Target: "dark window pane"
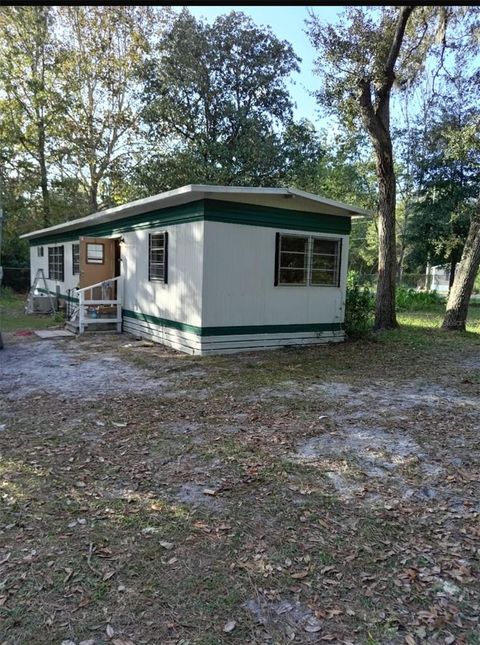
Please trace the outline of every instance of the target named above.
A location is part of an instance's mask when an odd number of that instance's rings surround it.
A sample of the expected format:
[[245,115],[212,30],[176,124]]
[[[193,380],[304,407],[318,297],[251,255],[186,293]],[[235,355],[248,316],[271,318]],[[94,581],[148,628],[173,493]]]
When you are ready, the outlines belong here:
[[329,254],[333,255],[337,253],[338,246],[338,242],[333,240],[327,240],[317,239],[313,238],[313,253]]
[[297,253],[286,253],[282,252],[280,256],[280,268],[296,268],[305,269],[307,256],[303,254]]
[[151,252],[150,256],[151,262],[158,262],[163,263],[164,259],[164,253],[163,249],[152,249]]
[[311,281],[312,284],[319,285],[323,284],[328,285],[335,285],[337,282],[336,272],[332,271],[312,270]]
[[296,236],[287,236],[281,235],[281,252],[287,251],[294,252],[307,253],[308,243],[308,238],[304,237]]
[[163,249],[164,245],[164,235],[162,234],[152,234],[151,237],[151,248],[153,249],[157,249],[159,248]]
[[281,267],[279,274],[279,284],[295,284],[302,285],[306,284],[306,271],[302,269],[282,269]]
[[314,255],[312,258],[312,268],[313,270],[317,269],[321,269],[334,270],[336,265],[336,256],[330,256]]

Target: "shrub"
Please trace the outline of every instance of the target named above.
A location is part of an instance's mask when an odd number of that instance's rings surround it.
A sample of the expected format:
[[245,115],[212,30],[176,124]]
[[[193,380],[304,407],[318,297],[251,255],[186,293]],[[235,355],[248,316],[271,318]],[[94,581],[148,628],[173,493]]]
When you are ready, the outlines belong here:
[[14,292],[12,288],[8,286],[4,285],[0,286],[0,298],[6,300],[13,300],[14,298]]
[[346,295],[345,322],[345,330],[348,337],[354,338],[358,338],[366,335],[370,332],[372,324],[372,318],[375,306],[374,296],[370,290],[366,287],[361,287],[356,280],[354,276],[349,277]]
[[396,305],[398,310],[402,311],[413,311],[433,308],[442,303],[442,298],[435,292],[429,291],[417,291],[403,287],[399,287],[396,291]]

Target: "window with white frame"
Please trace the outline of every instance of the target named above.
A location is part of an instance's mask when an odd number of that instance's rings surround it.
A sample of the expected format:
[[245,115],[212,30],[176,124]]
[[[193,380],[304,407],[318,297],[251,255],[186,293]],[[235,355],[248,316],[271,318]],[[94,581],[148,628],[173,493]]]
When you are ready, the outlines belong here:
[[80,273],[80,245],[76,243],[72,244],[72,274],[75,275]]
[[37,257],[44,257],[44,247],[42,246],[38,246],[37,249]]
[[149,280],[162,282],[166,284],[168,281],[168,232],[163,232],[161,233],[153,233],[149,235]]
[[58,246],[56,247],[48,247],[48,275],[49,279],[60,281],[64,281],[64,246]]
[[339,286],[341,250],[341,240],[293,234],[276,234],[276,248],[275,285],[306,286]]

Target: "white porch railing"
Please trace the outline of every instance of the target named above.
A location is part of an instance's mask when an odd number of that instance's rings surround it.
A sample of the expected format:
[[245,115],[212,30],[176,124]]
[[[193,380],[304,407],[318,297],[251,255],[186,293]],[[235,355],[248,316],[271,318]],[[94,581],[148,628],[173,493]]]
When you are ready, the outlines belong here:
[[117,332],[121,332],[122,322],[122,295],[123,279],[119,276],[76,290],[75,297],[78,298],[78,304],[74,309],[70,318],[71,323],[78,321],[78,330],[79,334],[84,333],[85,327],[89,324],[97,324],[116,323]]

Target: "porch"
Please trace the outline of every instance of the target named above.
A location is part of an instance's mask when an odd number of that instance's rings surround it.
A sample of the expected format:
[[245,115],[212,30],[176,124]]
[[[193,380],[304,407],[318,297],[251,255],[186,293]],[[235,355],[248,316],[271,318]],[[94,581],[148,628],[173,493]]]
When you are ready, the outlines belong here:
[[102,331],[111,333],[113,331],[120,333],[122,329],[122,306],[123,282],[122,277],[118,276],[85,287],[68,290],[65,309],[66,317],[65,327],[70,331],[79,334]]

